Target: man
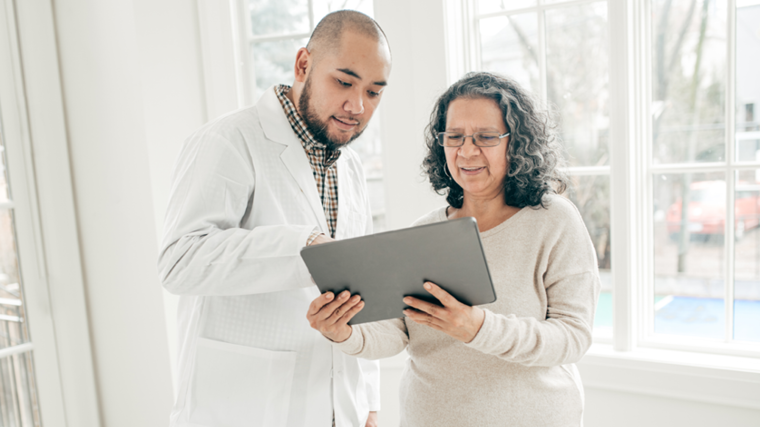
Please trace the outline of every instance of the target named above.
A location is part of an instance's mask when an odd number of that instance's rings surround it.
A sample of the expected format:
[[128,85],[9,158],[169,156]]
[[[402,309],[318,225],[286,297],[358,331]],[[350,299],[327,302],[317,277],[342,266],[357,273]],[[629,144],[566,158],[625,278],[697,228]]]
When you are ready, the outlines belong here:
[[344,355],[309,326],[306,316],[309,304],[319,293],[298,253],[305,245],[370,234],[372,223],[363,172],[357,153],[345,147],[363,131],[381,99],[391,68],[388,42],[376,22],[359,12],[339,11],[326,16],[317,26],[307,46],[297,51],[293,88],[282,85],[269,89],[255,106],[226,115],[197,131],[184,145],[176,169],[166,220],[159,269],[165,289],[181,296],[179,307],[180,351],[178,397],[171,416],[172,426],[338,426],[376,426],[379,406],[379,365]]

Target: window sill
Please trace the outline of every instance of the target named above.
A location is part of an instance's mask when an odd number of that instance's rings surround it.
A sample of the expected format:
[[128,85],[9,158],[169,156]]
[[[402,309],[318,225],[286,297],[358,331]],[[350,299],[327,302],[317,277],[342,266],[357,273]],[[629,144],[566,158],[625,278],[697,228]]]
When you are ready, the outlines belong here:
[[760,360],[753,357],[742,357],[646,348],[639,348],[631,352],[620,352],[613,350],[610,344],[594,344],[578,365],[582,375],[584,385],[588,388],[608,390],[657,396],[760,410]]
[[[610,344],[593,344],[586,355],[578,364],[584,386],[589,389],[597,389],[639,394],[760,410],[760,362],[760,358],[731,356],[646,348],[639,348],[631,352],[619,352],[614,350]],[[382,370],[403,370],[408,355],[405,351],[400,354],[380,361]]]

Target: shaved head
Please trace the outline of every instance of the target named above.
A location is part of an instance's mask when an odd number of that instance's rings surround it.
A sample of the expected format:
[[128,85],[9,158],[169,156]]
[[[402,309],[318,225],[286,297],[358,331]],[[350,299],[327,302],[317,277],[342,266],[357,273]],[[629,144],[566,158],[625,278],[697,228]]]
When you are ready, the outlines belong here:
[[331,53],[339,49],[343,34],[347,31],[363,36],[367,37],[389,48],[386,36],[375,20],[360,12],[349,10],[340,10],[326,15],[317,25],[312,34],[306,47],[309,52],[318,57],[325,53]]
[[388,83],[391,67],[391,54],[385,34],[376,22],[366,15],[355,11],[342,10],[326,15],[315,28],[307,46],[298,50],[294,67],[294,81],[291,89],[286,95],[295,105],[312,136],[332,151],[348,144],[360,135],[378,105]]

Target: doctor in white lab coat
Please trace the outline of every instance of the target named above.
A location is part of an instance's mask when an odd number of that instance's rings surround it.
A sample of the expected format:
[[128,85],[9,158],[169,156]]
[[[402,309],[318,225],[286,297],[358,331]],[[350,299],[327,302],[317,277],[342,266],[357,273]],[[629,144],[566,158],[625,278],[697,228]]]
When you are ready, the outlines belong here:
[[[179,311],[180,349],[178,395],[171,417],[172,427],[230,427],[375,426],[379,407],[379,368],[377,363],[354,358],[336,350],[309,325],[306,315],[310,302],[320,295],[298,253],[309,242],[329,242],[331,233],[313,169],[303,143],[276,92],[284,87],[268,88],[255,106],[228,114],[204,126],[187,140],[177,162],[166,219],[159,270],[165,289],[180,296]],[[363,130],[379,102],[390,72],[390,54],[385,36],[373,20],[357,13],[339,12],[327,16],[316,28],[307,48],[299,50],[296,58],[294,83],[287,96],[317,140],[342,151],[337,161],[337,223],[333,228],[335,240],[371,233],[372,221],[362,166],[356,153],[345,146]]]

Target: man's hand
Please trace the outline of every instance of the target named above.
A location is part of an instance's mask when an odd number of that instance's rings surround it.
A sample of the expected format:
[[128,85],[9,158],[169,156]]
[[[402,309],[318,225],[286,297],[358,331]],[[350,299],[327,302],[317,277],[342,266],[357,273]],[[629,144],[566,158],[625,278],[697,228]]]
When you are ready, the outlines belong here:
[[367,420],[365,427],[378,427],[378,418],[377,411],[371,411]]
[[335,240],[323,233],[321,233],[307,246],[311,246],[330,242],[335,241]]
[[423,287],[441,302],[443,307],[412,297],[403,298],[404,303],[417,310],[408,309],[404,310],[404,314],[416,323],[425,325],[445,333],[456,339],[465,343],[472,341],[479,331],[484,321],[485,313],[481,308],[464,305],[448,293],[436,285],[430,282],[426,282]]
[[359,295],[355,295],[351,297],[349,291],[343,291],[336,298],[332,292],[326,292],[313,300],[307,313],[307,318],[312,328],[318,330],[326,337],[334,342],[339,343],[345,341],[351,336],[352,328],[346,323],[353,317],[364,307],[364,303]]

